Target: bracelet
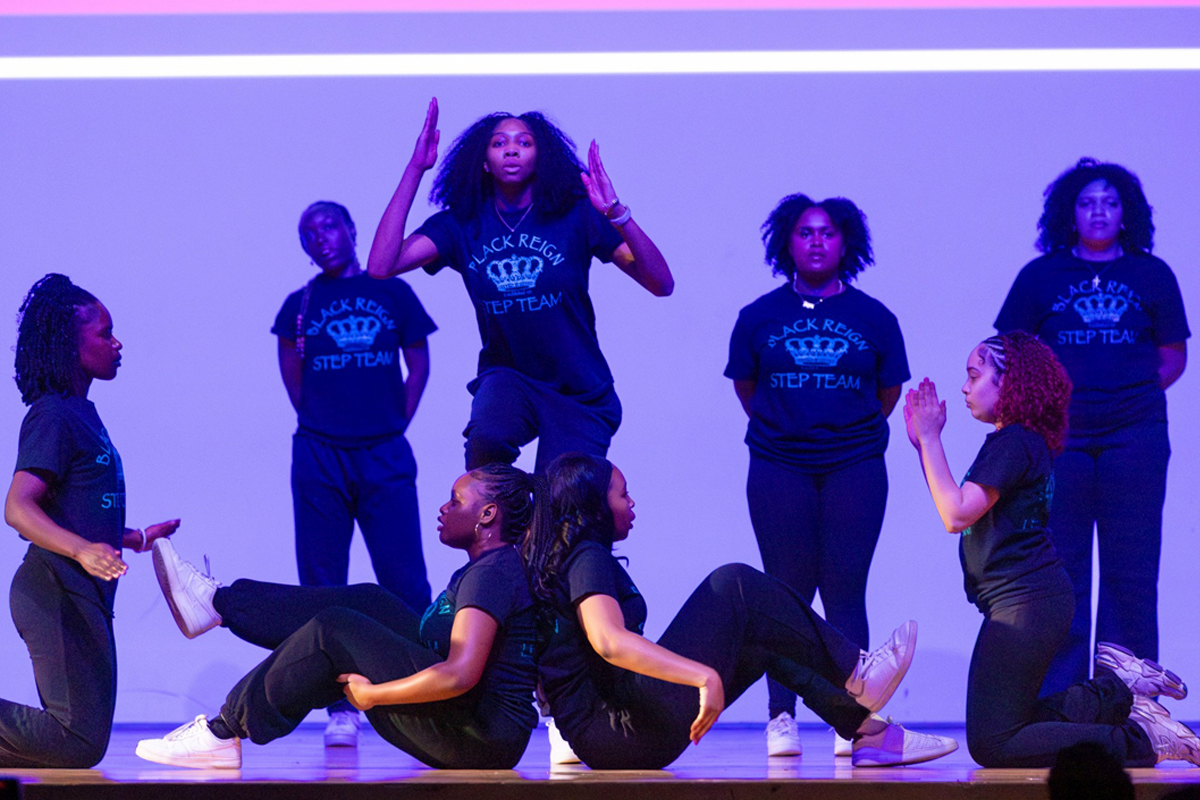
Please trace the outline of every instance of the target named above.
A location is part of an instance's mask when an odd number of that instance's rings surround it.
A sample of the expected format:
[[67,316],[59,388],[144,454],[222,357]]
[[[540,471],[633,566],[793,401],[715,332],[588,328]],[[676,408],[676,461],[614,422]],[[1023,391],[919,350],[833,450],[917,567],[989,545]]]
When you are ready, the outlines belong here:
[[147,543],[147,538],[145,532],[141,529],[136,529],[139,534],[141,538],[141,543],[139,547],[136,552],[145,552],[146,547]]
[[624,212],[618,216],[613,218],[609,218],[609,221],[614,225],[620,227],[628,223],[632,217],[631,208],[626,204],[624,207]]

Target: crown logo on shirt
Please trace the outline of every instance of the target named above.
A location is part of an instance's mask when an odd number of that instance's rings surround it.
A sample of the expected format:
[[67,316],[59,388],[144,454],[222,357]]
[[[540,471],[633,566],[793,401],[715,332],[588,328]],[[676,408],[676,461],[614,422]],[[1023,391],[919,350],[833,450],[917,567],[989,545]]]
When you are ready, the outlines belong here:
[[486,274],[501,292],[509,292],[521,289],[532,289],[543,270],[543,260],[536,256],[513,256],[508,258],[491,262],[486,269]]
[[829,367],[836,366],[840,359],[849,350],[849,344],[845,339],[826,337],[817,334],[810,337],[787,339],[784,344],[798,366],[813,367]]
[[371,347],[381,327],[381,323],[378,318],[370,316],[358,316],[350,315],[341,319],[329,322],[326,329],[337,345],[344,351],[358,351],[365,350]]
[[1083,296],[1074,301],[1073,306],[1085,323],[1089,325],[1109,325],[1118,323],[1129,306],[1128,300],[1122,296],[1101,292],[1097,292],[1092,294]]

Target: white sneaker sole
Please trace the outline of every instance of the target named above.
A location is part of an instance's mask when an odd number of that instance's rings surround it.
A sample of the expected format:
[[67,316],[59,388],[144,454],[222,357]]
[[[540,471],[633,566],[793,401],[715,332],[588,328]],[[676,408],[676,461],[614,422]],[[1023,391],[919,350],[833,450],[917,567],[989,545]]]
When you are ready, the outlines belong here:
[[901,766],[922,763],[942,757],[956,751],[958,747],[957,742],[936,748],[931,748],[916,752],[899,753],[873,748],[863,748],[853,753],[852,766],[866,768]]
[[155,542],[152,548],[152,557],[155,574],[169,608],[180,630],[186,638],[193,639],[216,626],[215,624],[204,628],[190,620],[177,604],[175,600],[175,594],[181,590],[178,581],[177,572],[173,565],[168,564],[168,560],[162,551],[172,545],[161,539]]
[[241,764],[240,752],[236,757],[225,756],[201,755],[175,756],[156,752],[150,743],[157,740],[140,741],[135,751],[137,756],[148,761],[166,765],[197,769],[241,769]]

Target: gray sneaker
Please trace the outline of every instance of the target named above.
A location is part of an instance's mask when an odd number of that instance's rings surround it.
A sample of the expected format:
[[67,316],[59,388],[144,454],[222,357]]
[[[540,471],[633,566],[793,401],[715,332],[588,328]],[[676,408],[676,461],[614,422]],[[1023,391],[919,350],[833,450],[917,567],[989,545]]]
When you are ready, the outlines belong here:
[[221,584],[209,575],[201,574],[195,566],[180,558],[168,538],[158,538],[152,545],[153,562],[156,576],[176,623],[185,636],[191,639],[221,624],[221,618],[213,606],[213,597]]
[[1178,700],[1183,700],[1187,695],[1187,687],[1179,676],[1155,662],[1147,659],[1139,659],[1128,649],[1112,643],[1098,643],[1095,665],[1110,670],[1127,685],[1134,694],[1150,697],[1162,695]]
[[1200,738],[1187,726],[1171,718],[1169,712],[1162,706],[1148,697],[1135,694],[1129,720],[1137,724],[1147,733],[1156,754],[1158,762],[1169,760],[1184,760],[1200,767]]
[[926,762],[944,756],[957,750],[959,744],[952,738],[920,733],[906,729],[889,718],[885,729],[876,734],[864,735],[853,743],[852,762],[853,767],[875,767],[896,766]]

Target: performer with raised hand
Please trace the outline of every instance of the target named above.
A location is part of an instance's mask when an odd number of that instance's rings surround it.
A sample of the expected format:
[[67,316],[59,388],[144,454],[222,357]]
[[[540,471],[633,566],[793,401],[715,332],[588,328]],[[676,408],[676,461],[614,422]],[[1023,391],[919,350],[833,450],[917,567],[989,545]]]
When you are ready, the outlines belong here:
[[596,335],[595,312],[587,289],[592,259],[613,263],[652,294],[666,297],[675,285],[664,257],[617,195],[593,140],[586,166],[576,157],[572,140],[540,113],[493,113],[479,119],[460,135],[444,158],[429,197],[443,209],[406,237],[406,222],[422,176],[437,162],[437,99],[431,101],[414,152],[376,232],[368,262],[368,273],[381,279],[423,267],[432,274],[447,266],[460,273],[474,308],[482,342],[477,377],[467,386],[473,397],[470,420],[464,432],[467,469],[491,462],[512,463],[523,446],[538,437],[537,470],[541,470],[558,455],[569,450],[604,455],[621,420],[621,406]]

